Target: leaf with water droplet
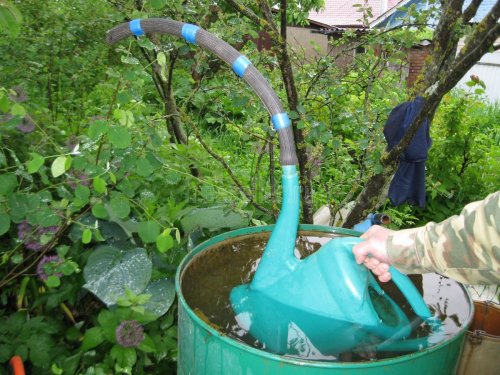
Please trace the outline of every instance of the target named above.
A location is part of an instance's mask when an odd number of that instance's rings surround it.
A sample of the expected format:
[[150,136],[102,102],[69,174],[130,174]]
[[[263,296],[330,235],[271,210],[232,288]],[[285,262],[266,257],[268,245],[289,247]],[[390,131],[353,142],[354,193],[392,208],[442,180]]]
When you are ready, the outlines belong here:
[[149,283],[152,271],[152,263],[144,249],[140,248],[123,251],[114,247],[108,246],[101,246],[90,255],[83,272],[85,281],[84,287],[93,293],[107,305],[114,305],[120,296],[124,296],[127,287],[135,294],[141,294]]

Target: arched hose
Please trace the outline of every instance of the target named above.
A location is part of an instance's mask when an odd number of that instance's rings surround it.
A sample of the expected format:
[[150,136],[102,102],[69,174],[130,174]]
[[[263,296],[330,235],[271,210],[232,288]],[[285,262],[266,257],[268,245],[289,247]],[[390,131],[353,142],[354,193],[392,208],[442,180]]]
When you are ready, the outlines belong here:
[[278,131],[280,146],[280,163],[285,166],[298,164],[293,135],[289,118],[276,94],[271,88],[266,80],[247,58],[227,43],[198,26],[167,19],[152,18],[141,20],[137,19],[120,25],[107,32],[107,42],[112,44],[130,36],[139,36],[156,33],[167,34],[183,38],[188,42],[199,46],[210,51],[226,62],[234,71],[237,75],[245,80],[259,97],[269,112],[274,129]]
[[212,52],[226,62],[238,76],[244,79],[259,97],[269,112],[274,129],[278,132],[280,147],[280,162],[282,166],[282,175],[283,197],[279,216],[252,282],[252,288],[264,288],[271,283],[284,271],[288,258],[293,257],[299,221],[300,191],[296,166],[298,163],[290,119],[284,110],[280,100],[265,79],[247,58],[227,43],[208,32],[197,26],[168,19],[153,18],[142,20],[136,19],[113,28],[107,34],[107,42],[112,44],[130,36],[138,37],[153,33],[168,34],[184,38],[188,43],[196,44]]

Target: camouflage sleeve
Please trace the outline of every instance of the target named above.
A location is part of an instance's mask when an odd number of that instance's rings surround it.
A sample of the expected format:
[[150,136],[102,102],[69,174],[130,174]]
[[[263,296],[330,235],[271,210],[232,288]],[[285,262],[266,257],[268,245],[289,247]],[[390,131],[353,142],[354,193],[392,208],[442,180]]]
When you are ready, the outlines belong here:
[[471,203],[464,207],[460,215],[453,216],[440,223],[431,222],[422,227],[398,231],[389,236],[386,244],[389,258],[394,267],[405,273],[418,273],[435,272],[467,284],[500,284],[500,191],[488,196],[485,200]]

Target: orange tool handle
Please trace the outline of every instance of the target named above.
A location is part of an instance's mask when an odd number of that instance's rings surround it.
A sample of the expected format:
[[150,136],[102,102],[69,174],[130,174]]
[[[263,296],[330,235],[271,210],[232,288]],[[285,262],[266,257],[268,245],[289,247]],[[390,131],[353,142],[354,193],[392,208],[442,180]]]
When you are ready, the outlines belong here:
[[23,362],[20,356],[16,355],[10,359],[10,364],[12,368],[13,372],[14,375],[25,375],[25,372]]

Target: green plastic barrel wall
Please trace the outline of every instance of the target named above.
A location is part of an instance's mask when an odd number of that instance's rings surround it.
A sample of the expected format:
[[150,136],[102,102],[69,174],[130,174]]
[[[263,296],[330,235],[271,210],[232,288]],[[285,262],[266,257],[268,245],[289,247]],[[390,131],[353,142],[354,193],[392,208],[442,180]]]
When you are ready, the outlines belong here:
[[[182,293],[182,280],[183,272],[194,258],[225,240],[265,232],[271,232],[273,226],[266,226],[239,229],[216,236],[194,248],[181,263],[176,276],[176,289],[179,300],[179,310],[178,314],[179,336],[178,375],[223,375],[279,375],[354,374],[379,374],[420,375],[424,374],[441,375],[451,375],[455,373],[466,331],[472,318],[473,311],[472,302],[467,293],[470,319],[462,324],[461,329],[454,335],[433,346],[421,351],[392,358],[362,362],[348,362],[314,361],[282,356],[263,351],[231,338],[217,330],[200,318],[188,305]],[[309,225],[301,225],[298,230],[320,232],[326,235],[339,234],[344,235],[350,231],[338,228]]]

